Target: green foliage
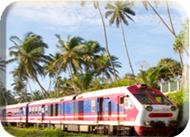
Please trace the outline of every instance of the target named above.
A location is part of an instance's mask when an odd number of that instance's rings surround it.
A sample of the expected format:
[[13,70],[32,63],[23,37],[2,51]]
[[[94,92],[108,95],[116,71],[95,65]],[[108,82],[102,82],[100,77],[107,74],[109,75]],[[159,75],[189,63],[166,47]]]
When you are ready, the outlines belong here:
[[93,87],[88,89],[88,91],[91,91],[98,90],[111,88],[125,86],[134,85],[135,83],[133,80],[125,79],[118,80],[110,83],[106,83],[104,80],[105,83],[101,83],[96,79],[97,80],[93,81],[93,85],[94,83]]
[[189,18],[186,18],[183,25],[183,30],[181,32],[184,38],[184,39],[183,43],[185,47],[189,47]]
[[189,85],[182,90],[175,93],[171,93],[167,94],[167,97],[179,108],[179,112],[178,119],[180,122],[182,119],[183,118],[188,119],[189,116],[188,113],[184,113],[185,108],[187,111],[189,107],[188,108],[189,104]]
[[167,97],[178,107],[179,111],[178,120],[180,120],[181,122],[183,115],[183,91],[179,91],[175,93],[171,93],[167,94]]
[[25,137],[61,137],[66,136],[64,137],[73,136],[90,137],[94,136],[94,137],[98,136],[102,136],[103,135],[98,135],[85,133],[81,133],[65,132],[63,131],[58,129],[54,129],[50,130],[51,129],[46,128],[43,130],[38,129],[33,127],[25,128],[9,127],[4,127],[7,132],[14,136]]

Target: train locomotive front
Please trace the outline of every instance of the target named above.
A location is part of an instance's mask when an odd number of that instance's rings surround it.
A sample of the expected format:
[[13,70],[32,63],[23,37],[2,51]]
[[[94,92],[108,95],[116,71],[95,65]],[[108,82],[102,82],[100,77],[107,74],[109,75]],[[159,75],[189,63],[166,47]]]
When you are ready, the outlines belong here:
[[132,95],[133,97],[134,95],[133,101],[138,110],[138,114],[136,118],[136,124],[134,125],[134,129],[139,136],[170,136],[174,131],[177,125],[177,118],[179,110],[178,109],[173,103],[158,90],[151,88],[147,87],[147,85],[136,85],[138,86],[133,86],[127,87],[127,88]]

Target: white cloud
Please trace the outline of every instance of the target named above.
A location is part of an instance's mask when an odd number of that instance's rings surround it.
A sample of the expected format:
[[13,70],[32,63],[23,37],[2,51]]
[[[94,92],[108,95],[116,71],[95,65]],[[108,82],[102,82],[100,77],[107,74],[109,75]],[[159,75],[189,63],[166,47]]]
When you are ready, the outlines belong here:
[[80,6],[80,2],[74,2],[70,3],[66,2],[49,2],[45,3],[41,2],[40,3],[30,2],[18,2],[14,3],[11,10],[10,11],[10,15],[19,17],[25,21],[32,21],[41,23],[45,23],[51,25],[65,26],[69,26],[83,24],[83,25],[87,24],[100,25],[101,21],[98,14],[98,11],[93,8],[92,5],[87,5],[83,7]]

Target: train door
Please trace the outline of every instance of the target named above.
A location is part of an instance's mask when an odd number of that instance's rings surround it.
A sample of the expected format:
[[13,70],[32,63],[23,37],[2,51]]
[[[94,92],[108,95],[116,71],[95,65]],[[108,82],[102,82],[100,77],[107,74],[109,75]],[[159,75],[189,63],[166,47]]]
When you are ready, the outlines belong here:
[[19,109],[20,121],[22,120],[23,110],[22,108]]
[[97,100],[97,104],[98,108],[97,111],[98,119],[96,120],[101,121],[103,120],[103,115],[104,107],[103,109],[104,104],[103,103],[104,99],[102,98],[98,98]]
[[1,112],[3,112],[2,114],[3,120],[2,118],[3,122],[3,126],[5,126],[6,120],[6,110],[5,109]]
[[79,101],[78,104],[78,120],[83,120],[84,116],[84,102],[83,101]]
[[4,109],[2,114],[3,118],[4,121],[6,117],[6,110]]
[[42,105],[41,108],[41,120],[43,121],[44,120],[45,112],[45,105]]
[[122,96],[118,96],[118,98],[119,104],[117,109],[118,111],[118,121],[121,125],[124,121],[124,107],[125,109],[124,104],[124,97]]
[[64,104],[63,102],[62,107],[63,113],[62,111],[63,115],[63,120],[65,120],[65,114],[66,116],[65,111],[66,113],[65,106],[65,102]]

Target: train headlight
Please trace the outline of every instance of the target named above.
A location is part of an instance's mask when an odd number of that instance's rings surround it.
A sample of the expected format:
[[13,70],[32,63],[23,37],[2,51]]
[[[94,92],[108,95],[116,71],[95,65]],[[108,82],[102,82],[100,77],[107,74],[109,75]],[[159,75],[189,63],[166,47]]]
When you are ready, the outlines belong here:
[[177,109],[177,107],[176,106],[172,106],[169,108],[173,111],[176,111]]
[[146,110],[148,111],[152,111],[153,109],[153,107],[151,106],[146,106]]

